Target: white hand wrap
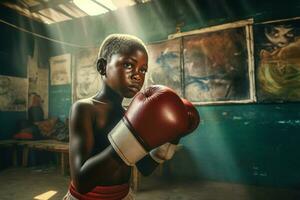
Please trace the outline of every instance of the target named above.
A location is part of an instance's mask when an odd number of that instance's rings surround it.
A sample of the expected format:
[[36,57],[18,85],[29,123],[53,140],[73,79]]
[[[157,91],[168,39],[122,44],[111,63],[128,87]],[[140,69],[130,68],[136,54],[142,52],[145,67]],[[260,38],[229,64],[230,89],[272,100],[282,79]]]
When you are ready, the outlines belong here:
[[177,145],[170,143],[166,143],[156,148],[151,151],[150,150],[150,155],[155,161],[159,163],[163,163],[164,161],[169,160],[172,158],[175,153],[177,146]]

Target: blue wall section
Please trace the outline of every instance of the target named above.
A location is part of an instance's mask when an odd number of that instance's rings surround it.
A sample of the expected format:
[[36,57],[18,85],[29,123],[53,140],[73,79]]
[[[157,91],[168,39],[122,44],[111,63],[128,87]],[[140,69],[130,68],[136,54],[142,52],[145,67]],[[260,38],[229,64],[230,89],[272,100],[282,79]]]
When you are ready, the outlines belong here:
[[58,117],[62,120],[65,120],[67,117],[68,119],[69,110],[71,106],[72,102],[71,94],[71,86],[69,85],[59,85],[57,86],[50,86],[49,91],[49,117]]

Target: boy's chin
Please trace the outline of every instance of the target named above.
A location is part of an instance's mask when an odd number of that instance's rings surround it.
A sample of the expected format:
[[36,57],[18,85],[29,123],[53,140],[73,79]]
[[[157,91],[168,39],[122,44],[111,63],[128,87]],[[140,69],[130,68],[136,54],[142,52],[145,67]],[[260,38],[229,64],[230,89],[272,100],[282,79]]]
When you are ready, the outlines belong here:
[[129,99],[134,97],[137,93],[138,92],[131,92],[124,95],[125,98],[129,98]]
[[124,95],[125,98],[132,98],[139,92],[141,91],[139,90],[133,90],[135,91],[131,90],[128,90]]

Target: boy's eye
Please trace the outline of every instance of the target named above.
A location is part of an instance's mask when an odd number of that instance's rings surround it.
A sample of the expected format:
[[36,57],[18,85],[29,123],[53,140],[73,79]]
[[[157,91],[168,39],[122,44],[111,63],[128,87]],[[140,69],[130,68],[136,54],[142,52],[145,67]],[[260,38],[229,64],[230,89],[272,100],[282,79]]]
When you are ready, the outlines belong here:
[[127,69],[132,69],[133,67],[133,65],[129,63],[124,63],[124,67]]
[[143,74],[146,74],[147,70],[148,69],[142,69],[139,71]]

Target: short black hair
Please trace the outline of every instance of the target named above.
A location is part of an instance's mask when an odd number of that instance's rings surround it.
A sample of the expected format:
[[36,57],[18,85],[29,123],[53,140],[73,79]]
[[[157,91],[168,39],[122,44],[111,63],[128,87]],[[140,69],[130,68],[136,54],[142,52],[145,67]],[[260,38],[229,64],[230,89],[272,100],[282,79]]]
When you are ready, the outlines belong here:
[[130,49],[134,48],[139,49],[143,51],[148,54],[146,46],[142,40],[135,36],[126,34],[112,34],[108,36],[107,36],[102,43],[99,49],[98,55],[98,59],[103,58],[108,62],[113,54],[128,52]]

